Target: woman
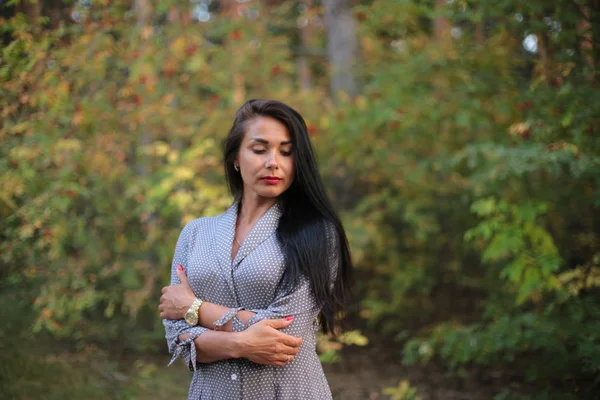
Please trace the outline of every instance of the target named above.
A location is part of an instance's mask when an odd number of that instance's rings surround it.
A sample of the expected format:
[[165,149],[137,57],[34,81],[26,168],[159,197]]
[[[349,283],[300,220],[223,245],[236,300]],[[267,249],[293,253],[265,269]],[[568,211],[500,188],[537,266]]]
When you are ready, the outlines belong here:
[[169,349],[174,358],[182,357],[194,373],[188,399],[265,399],[331,399],[331,394],[315,349],[315,336],[319,323],[324,332],[333,332],[347,294],[351,267],[350,254],[344,229],[328,198],[318,170],[304,120],[295,110],[280,102],[268,100],[250,100],[238,110],[224,147],[224,168],[235,202],[223,215],[193,220],[183,230],[178,240],[172,265],[172,285],[164,288],[159,309],[164,322]]

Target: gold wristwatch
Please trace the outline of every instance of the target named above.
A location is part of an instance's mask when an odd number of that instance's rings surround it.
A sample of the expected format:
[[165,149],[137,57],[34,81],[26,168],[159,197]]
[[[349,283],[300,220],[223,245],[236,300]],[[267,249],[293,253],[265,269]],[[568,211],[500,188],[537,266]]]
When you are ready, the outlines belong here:
[[188,310],[185,315],[185,321],[190,325],[195,326],[198,324],[199,320],[199,309],[203,302],[203,301],[197,298],[196,298]]

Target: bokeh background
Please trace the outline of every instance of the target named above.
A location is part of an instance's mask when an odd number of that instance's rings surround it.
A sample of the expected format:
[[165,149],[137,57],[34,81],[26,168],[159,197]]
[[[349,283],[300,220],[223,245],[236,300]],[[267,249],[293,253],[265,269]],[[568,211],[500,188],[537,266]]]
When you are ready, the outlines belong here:
[[157,310],[160,288],[168,283],[170,261],[179,232],[190,219],[220,213],[231,203],[221,167],[221,144],[237,108],[249,98],[278,98],[303,113],[328,187],[347,229],[356,266],[356,295],[347,313],[351,331],[337,339],[322,336],[319,348],[336,399],[598,399],[600,379],[600,0],[154,0],[91,0],[63,1],[3,0],[0,11],[0,399],[184,399],[190,376],[182,362],[167,369],[168,355]]

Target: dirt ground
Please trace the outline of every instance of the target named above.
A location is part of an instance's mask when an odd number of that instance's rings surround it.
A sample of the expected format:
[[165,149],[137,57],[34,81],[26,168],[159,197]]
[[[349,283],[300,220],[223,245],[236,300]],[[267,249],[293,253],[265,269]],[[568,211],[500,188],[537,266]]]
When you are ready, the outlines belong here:
[[501,386],[500,382],[494,382],[494,376],[482,377],[471,376],[464,378],[447,375],[439,366],[429,365],[425,367],[406,367],[401,364],[398,348],[370,345],[366,347],[350,347],[343,350],[342,355],[342,360],[334,364],[323,364],[335,400],[382,400],[391,398],[382,393],[385,387],[397,387],[402,380],[407,380],[410,386],[417,389],[417,393],[421,400],[484,400],[493,399],[494,395],[506,388]]

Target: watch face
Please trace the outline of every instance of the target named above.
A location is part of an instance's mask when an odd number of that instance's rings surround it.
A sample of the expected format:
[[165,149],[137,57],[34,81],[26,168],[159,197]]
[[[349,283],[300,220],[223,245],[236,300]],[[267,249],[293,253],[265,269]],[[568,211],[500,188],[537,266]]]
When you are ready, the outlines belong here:
[[186,312],[185,318],[186,322],[191,325],[197,325],[198,319],[197,315],[196,314],[192,312],[188,312],[187,314]]

